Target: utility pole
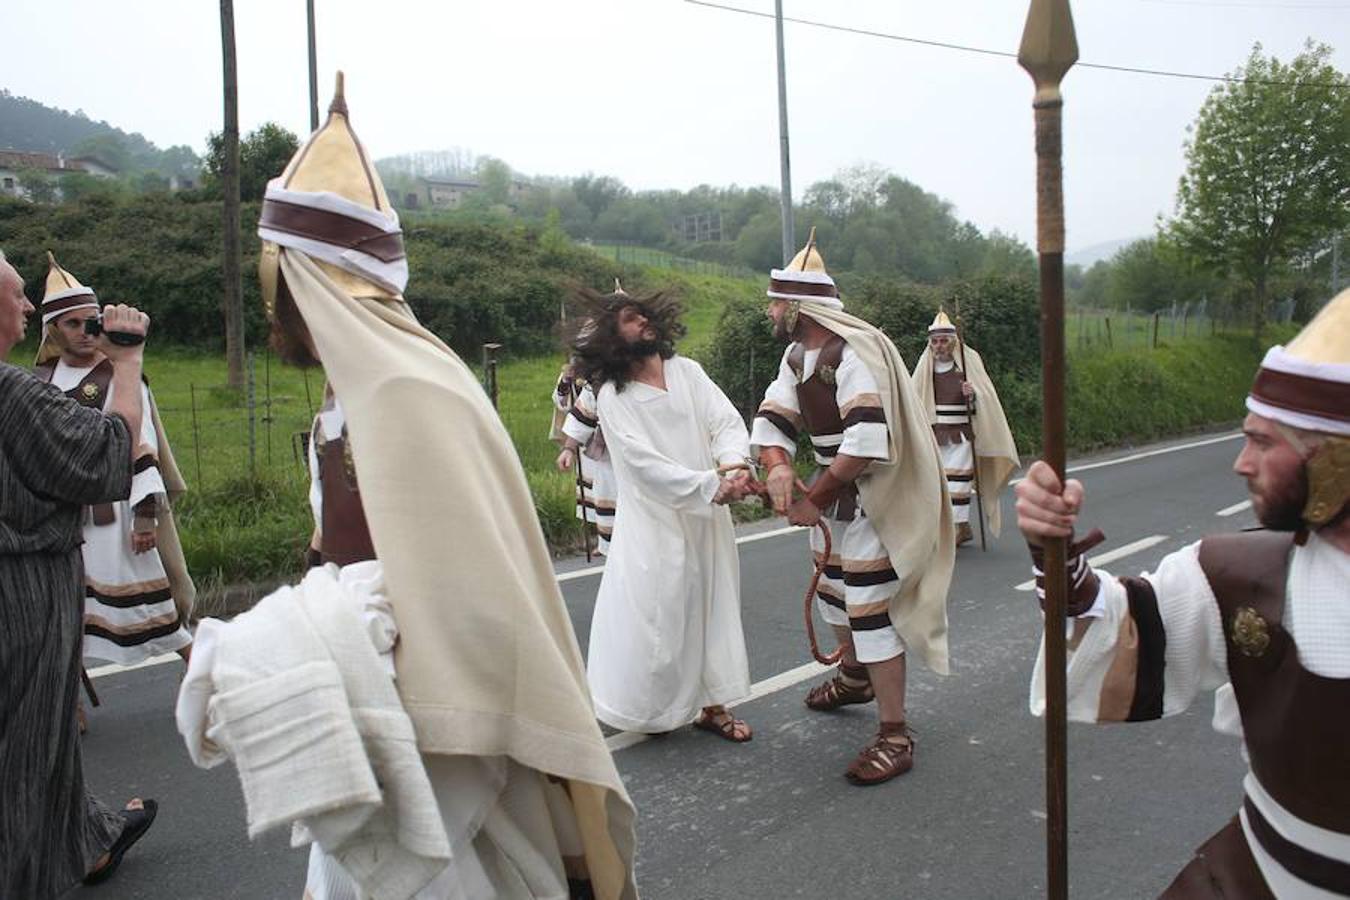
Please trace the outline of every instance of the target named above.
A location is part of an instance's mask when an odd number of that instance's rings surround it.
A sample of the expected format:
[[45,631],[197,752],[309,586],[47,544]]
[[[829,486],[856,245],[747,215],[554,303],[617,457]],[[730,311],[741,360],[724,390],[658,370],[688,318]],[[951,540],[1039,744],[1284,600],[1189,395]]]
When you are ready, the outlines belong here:
[[317,83],[316,38],[314,0],[307,0],[308,52],[309,77],[310,117],[311,133],[318,130],[319,124],[318,90]]
[[224,110],[224,121],[222,138],[223,156],[221,171],[223,198],[223,288],[223,302],[226,333],[227,381],[231,388],[242,388],[244,384],[244,330],[240,265],[240,190],[237,74],[233,9],[232,0],[220,0]]
[[794,225],[791,187],[784,44],[782,0],[775,0],[775,18],[777,53],[778,93],[780,143],[781,187],[780,199],[781,211],[783,265],[787,264],[794,256]]

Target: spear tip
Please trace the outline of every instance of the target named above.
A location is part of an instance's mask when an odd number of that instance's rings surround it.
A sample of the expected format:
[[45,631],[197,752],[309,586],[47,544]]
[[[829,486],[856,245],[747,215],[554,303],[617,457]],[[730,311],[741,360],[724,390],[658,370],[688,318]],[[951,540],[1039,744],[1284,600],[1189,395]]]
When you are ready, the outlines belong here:
[[1078,48],[1069,0],[1031,0],[1018,57],[1019,64],[1034,78],[1039,99],[1058,99],[1060,82],[1078,58]]

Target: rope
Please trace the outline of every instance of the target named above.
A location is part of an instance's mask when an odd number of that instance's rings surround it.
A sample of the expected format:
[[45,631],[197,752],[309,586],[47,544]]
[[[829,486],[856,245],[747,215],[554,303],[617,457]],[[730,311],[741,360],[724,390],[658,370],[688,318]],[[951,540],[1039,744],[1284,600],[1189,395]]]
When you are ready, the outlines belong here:
[[[839,647],[828,654],[822,653],[819,647],[813,615],[813,601],[832,553],[832,537],[827,520],[822,517],[817,521],[816,526],[820,531],[823,542],[823,553],[820,560],[815,563],[813,574],[804,596],[804,619],[811,655],[818,662],[827,666],[833,666],[843,658],[843,648]],[[767,486],[754,478],[754,467],[747,463],[720,465],[717,470],[720,476],[736,470],[748,469],[751,473],[751,490],[761,496],[767,497]],[[796,488],[804,494],[808,493],[808,488],[799,478],[796,482]]]

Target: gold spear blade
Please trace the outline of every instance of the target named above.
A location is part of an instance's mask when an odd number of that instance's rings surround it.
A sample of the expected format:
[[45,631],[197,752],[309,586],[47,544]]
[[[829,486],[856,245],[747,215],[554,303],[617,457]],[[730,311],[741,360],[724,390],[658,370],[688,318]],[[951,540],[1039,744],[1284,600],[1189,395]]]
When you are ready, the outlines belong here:
[[1019,64],[1033,77],[1037,91],[1036,101],[1058,99],[1060,82],[1078,58],[1078,49],[1069,0],[1032,0],[1030,6],[1018,55]]

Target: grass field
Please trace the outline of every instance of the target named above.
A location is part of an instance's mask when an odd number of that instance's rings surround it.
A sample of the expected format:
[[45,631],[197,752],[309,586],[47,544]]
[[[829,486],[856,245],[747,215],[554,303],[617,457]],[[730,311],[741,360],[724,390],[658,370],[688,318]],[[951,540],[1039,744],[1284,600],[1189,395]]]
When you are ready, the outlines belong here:
[[[308,483],[299,440],[322,401],[323,375],[282,366],[263,351],[253,355],[253,393],[227,390],[224,359],[216,354],[150,345],[146,369],[177,459],[191,489],[176,507],[185,550],[193,574],[206,589],[240,581],[264,581],[297,573],[312,524],[306,498]],[[1184,351],[1162,322],[1159,352],[1144,351],[1151,341],[1128,336],[1143,330],[1143,317],[1127,326],[1113,318],[1113,351],[1104,352],[1105,314],[1071,317],[1066,332],[1071,354],[1083,356],[1070,389],[1077,412],[1071,438],[1076,447],[1149,437],[1225,418],[1251,377],[1235,335],[1195,344],[1196,352]],[[557,449],[548,439],[552,390],[564,357],[558,354],[529,358],[502,358],[498,369],[499,413],[517,448],[547,540],[557,549],[576,548],[580,533],[573,512],[571,479],[554,471]],[[762,293],[762,282],[662,269],[642,272],[643,287],[677,289],[686,305],[687,334],[680,351],[696,357],[706,348],[725,304],[732,298]],[[1034,429],[1036,399],[1007,397],[1004,404],[1027,407],[1019,422]],[[1139,393],[1154,397],[1153,404],[1122,404],[1122,396]],[[1209,328],[1186,328],[1186,343],[1208,337]],[[31,343],[10,354],[15,362],[32,359]],[[1082,322],[1081,344],[1075,326]]]
[[[147,351],[146,370],[180,469],[190,487],[175,509],[191,572],[206,588],[241,581],[262,581],[299,571],[301,555],[313,526],[306,498],[308,483],[299,436],[308,430],[315,410],[322,402],[323,376],[281,365],[262,349],[252,356],[253,392],[226,389],[226,367],[222,356],[186,349],[157,347],[152,343]],[[579,545],[579,530],[573,515],[571,479],[554,471],[557,449],[548,439],[552,391],[564,357],[560,347],[558,354],[531,358],[502,358],[498,368],[499,412],[517,447],[546,537],[555,549]],[[688,335],[681,344],[682,352],[695,353],[706,343],[726,302],[734,295],[762,289],[756,282],[661,269],[643,273],[644,288],[675,289],[685,304]],[[33,358],[32,342],[14,349],[10,359],[22,363]],[[477,370],[481,360],[468,360]]]

